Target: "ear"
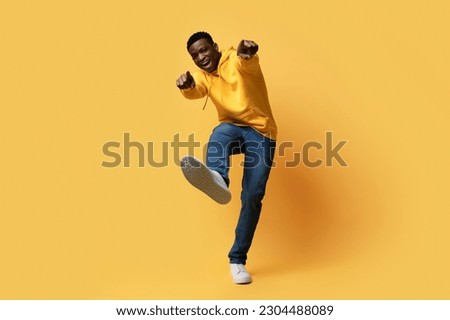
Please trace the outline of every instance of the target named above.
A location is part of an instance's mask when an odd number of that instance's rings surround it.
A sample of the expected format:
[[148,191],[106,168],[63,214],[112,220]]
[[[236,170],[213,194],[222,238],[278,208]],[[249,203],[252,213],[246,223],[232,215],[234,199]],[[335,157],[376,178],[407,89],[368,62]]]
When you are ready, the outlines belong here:
[[213,46],[216,51],[219,52],[219,47],[217,43],[214,43]]

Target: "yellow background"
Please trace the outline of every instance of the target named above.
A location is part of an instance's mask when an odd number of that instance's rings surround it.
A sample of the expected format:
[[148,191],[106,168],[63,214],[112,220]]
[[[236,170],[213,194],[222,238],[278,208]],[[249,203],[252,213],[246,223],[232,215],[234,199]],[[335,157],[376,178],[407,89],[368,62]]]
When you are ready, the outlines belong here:
[[[262,1],[219,2],[159,1],[5,1],[0,5],[1,53],[0,68],[1,144],[0,175],[0,299],[450,299],[449,129],[450,48],[448,38],[450,9],[447,1]],[[294,141],[295,148],[276,160],[281,164],[309,140],[324,143],[326,131],[332,131],[334,141],[349,140],[340,153],[350,166],[308,168],[303,165],[288,169],[280,164],[271,174],[261,220],[247,264],[255,282],[248,286],[235,286],[229,277],[227,257],[238,213],[241,171],[236,160],[231,172],[233,199],[228,206],[219,206],[190,186],[172,160],[167,168],[138,167],[135,160],[130,168],[103,168],[100,163],[111,160],[102,154],[102,145],[108,141],[122,141],[124,132],[129,132],[133,141],[154,141],[156,150],[178,132],[183,140],[191,133],[204,144],[217,120],[211,101],[202,113],[203,101],[186,101],[178,92],[174,82],[181,73],[195,68],[184,47],[188,36],[197,30],[208,30],[222,48],[236,44],[243,38],[255,40],[260,46],[260,57],[279,131],[279,141]],[[323,150],[310,155],[323,158]]]

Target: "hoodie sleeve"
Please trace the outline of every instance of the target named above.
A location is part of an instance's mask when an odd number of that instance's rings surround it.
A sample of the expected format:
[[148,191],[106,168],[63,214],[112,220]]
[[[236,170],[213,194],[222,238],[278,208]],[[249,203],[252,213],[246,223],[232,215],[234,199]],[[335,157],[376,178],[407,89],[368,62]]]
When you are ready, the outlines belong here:
[[206,83],[204,79],[202,79],[202,75],[198,72],[194,72],[192,75],[194,79],[195,83],[195,87],[193,88],[184,89],[180,89],[181,92],[185,98],[190,99],[198,99],[202,98],[206,96],[208,92],[206,85]]
[[260,68],[259,62],[259,58],[257,54],[253,55],[250,59],[245,59],[239,56],[236,51],[234,51],[231,56],[237,69],[241,71],[244,71],[252,73],[257,72]]

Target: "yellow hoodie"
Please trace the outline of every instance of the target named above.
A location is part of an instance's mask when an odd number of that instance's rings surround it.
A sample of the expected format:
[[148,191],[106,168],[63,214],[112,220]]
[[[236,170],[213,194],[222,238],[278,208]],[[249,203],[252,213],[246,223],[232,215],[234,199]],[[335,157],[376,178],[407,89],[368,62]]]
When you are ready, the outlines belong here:
[[277,132],[277,127],[270,107],[266,85],[259,63],[259,57],[256,55],[247,60],[242,58],[237,55],[236,49],[231,47],[223,51],[217,69],[214,73],[208,73],[200,69],[192,74],[195,81],[195,87],[181,90],[182,94],[189,99],[198,99],[208,95],[215,105],[218,113],[218,120],[221,122],[229,122],[238,125],[250,126],[271,139],[276,140]]

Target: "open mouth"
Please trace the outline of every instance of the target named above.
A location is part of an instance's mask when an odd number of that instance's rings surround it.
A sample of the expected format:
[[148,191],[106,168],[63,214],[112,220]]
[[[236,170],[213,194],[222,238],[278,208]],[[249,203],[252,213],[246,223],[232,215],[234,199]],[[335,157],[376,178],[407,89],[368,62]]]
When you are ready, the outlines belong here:
[[199,65],[203,68],[207,68],[210,64],[210,60],[208,59],[206,60]]

